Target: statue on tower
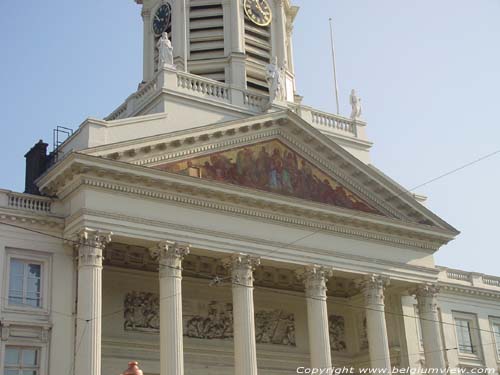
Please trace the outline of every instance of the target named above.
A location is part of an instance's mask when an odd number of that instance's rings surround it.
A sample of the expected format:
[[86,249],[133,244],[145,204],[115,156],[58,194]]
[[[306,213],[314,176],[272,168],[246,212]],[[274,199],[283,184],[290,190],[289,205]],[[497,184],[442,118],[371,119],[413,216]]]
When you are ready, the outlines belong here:
[[169,40],[167,32],[163,32],[161,37],[158,41],[157,46],[159,53],[159,60],[158,62],[159,66],[159,70],[166,66],[173,67],[173,49],[171,41]]
[[269,86],[270,104],[272,104],[276,100],[283,100],[285,94],[284,81],[284,67],[279,68],[277,58],[276,56],[272,59],[271,63],[266,66],[266,80]]
[[361,99],[357,96],[356,92],[353,88],[351,91],[350,98],[350,103],[352,108],[351,115],[351,119],[356,120],[361,118],[362,112]]

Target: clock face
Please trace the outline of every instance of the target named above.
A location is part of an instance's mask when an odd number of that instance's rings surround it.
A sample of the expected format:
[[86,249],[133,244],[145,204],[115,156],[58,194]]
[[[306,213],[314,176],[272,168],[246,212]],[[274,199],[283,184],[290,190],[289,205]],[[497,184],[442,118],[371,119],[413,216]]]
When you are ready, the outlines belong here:
[[244,0],[244,8],[246,14],[252,22],[260,26],[266,26],[270,24],[272,20],[272,13],[271,8],[266,0]]
[[156,35],[160,35],[168,29],[171,24],[171,4],[165,3],[158,8],[153,17],[153,30]]

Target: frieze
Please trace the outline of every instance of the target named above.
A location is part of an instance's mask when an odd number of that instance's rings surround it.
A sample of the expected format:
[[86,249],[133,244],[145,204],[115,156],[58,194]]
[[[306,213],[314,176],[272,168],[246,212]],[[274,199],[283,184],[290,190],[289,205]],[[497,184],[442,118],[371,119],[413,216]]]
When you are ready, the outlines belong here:
[[[201,301],[184,300],[183,328],[184,336],[199,339],[209,339],[232,340],[234,335],[233,330],[233,308],[232,303],[216,301],[205,302]],[[159,332],[159,298],[157,294],[146,292],[134,292],[127,293],[124,300],[124,330],[129,331],[155,333]],[[256,343],[291,346],[295,346],[295,319],[294,314],[278,309],[269,309],[265,310],[259,310],[255,313]]]

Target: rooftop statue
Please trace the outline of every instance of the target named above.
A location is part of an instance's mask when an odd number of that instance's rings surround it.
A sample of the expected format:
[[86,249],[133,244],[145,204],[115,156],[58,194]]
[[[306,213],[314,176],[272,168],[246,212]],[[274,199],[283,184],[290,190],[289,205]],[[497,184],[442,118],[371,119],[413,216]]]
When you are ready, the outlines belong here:
[[170,40],[169,40],[167,32],[163,32],[161,38],[157,41],[157,46],[159,53],[159,59],[158,64],[160,69],[166,66],[173,66],[173,48]]
[[350,103],[352,108],[351,115],[350,114],[351,119],[356,120],[361,118],[362,112],[361,99],[357,96],[356,92],[353,88],[351,91],[350,98]]
[[269,102],[270,104],[277,100],[282,100],[284,97],[284,68],[279,68],[277,58],[276,56],[272,59],[271,63],[266,66],[266,80],[269,86],[269,91],[270,97]]

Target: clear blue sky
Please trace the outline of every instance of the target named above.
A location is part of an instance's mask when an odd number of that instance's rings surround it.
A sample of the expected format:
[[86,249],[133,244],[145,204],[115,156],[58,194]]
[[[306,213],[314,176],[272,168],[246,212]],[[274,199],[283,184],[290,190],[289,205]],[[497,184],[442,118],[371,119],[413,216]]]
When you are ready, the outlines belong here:
[[[426,0],[412,1],[390,0],[295,0],[301,8],[294,31],[296,71],[299,91],[307,104],[334,112],[328,25],[328,17],[334,18],[339,81],[343,114],[348,114],[348,92],[355,87],[363,100],[369,136],[374,143],[372,158],[374,164],[403,185],[410,188],[490,152],[500,149],[500,125],[498,120],[500,76],[500,2],[496,0]],[[132,0],[40,1],[29,0],[24,2],[0,1],[1,63],[0,75],[1,131],[0,187],[22,191],[24,184],[24,154],[34,142],[41,138],[51,142],[51,130],[57,125],[75,128],[88,116],[104,117],[135,90],[142,77],[142,27],[139,7]],[[429,196],[428,207],[463,232],[458,239],[437,253],[438,264],[499,275],[500,251],[498,240],[500,204],[498,198],[500,154],[492,158],[422,188],[418,192]]]

